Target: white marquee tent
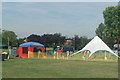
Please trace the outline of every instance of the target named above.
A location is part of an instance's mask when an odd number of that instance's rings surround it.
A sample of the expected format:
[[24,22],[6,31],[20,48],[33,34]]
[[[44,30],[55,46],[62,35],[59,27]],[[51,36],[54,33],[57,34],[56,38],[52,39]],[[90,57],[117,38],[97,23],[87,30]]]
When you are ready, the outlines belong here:
[[113,54],[118,57],[120,57],[112,51],[98,36],[95,36],[83,49],[71,55],[71,56],[76,54],[82,51],[89,50],[91,52],[89,56],[89,57],[94,53],[97,51],[104,50],[109,52]]

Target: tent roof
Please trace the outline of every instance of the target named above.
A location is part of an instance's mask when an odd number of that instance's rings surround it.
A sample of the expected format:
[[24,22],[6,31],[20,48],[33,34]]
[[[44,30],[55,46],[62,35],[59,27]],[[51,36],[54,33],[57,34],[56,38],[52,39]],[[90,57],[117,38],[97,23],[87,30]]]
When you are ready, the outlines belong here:
[[43,47],[45,46],[37,42],[27,42],[25,43],[24,43],[18,46],[23,47]]
[[94,53],[97,51],[101,50],[105,50],[108,51],[113,54],[117,56],[118,57],[105,43],[97,36],[95,36],[82,50],[78,51],[79,52],[86,50],[89,50],[91,53],[89,57]]

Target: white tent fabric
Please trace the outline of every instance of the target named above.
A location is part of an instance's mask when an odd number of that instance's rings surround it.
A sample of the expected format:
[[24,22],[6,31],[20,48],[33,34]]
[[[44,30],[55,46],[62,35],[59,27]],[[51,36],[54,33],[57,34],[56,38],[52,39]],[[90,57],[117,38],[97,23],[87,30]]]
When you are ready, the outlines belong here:
[[[97,51],[102,50],[108,51],[109,52],[113,54],[118,57],[118,55],[113,52],[101,39],[97,36],[95,36],[83,49],[75,53],[76,54],[80,52],[85,50],[89,50],[91,52],[89,56],[89,57],[94,53]],[[73,53],[73,55],[74,55],[74,54]]]

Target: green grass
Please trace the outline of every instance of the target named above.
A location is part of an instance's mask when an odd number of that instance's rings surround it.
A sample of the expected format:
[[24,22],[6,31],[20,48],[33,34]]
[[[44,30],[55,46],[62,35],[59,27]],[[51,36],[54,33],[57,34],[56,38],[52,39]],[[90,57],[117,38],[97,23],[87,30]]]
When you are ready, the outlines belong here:
[[0,52],[9,52],[9,50],[7,49],[0,49]]
[[5,78],[117,78],[118,76],[118,63],[116,62],[93,61],[74,60],[64,60],[44,59],[33,59],[17,58],[13,57],[13,59],[8,59],[10,60],[3,61],[2,65],[3,69],[3,73],[2,77]]
[[53,50],[53,48],[46,48],[46,50]]
[[[92,55],[93,56],[90,56],[95,58],[91,61],[105,61],[104,57],[105,59],[105,52],[103,51],[100,52],[97,52]],[[107,61],[111,61],[116,62],[118,61],[118,57],[117,57],[111,53],[107,52],[106,53]],[[76,60],[74,59],[83,60],[82,56],[83,57],[84,56],[83,53],[79,53],[69,58],[69,59],[73,59]],[[89,52],[86,56],[86,58],[87,60],[90,54]]]

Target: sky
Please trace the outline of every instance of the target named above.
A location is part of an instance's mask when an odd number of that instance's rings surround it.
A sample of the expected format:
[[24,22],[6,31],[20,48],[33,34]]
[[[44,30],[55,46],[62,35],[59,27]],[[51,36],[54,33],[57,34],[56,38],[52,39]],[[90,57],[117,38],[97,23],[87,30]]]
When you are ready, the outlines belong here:
[[105,8],[111,6],[115,6],[119,4],[116,2],[2,2],[2,28],[6,30],[10,30],[15,32],[19,38],[27,37],[32,34],[42,35],[45,34],[50,33],[48,34],[60,33],[65,36],[69,37],[73,37],[75,35],[82,36],[86,36],[89,38],[91,38],[95,36],[95,31],[98,26],[101,22],[104,22],[103,15],[103,10],[105,10]]

